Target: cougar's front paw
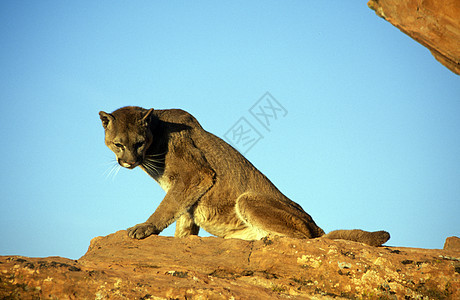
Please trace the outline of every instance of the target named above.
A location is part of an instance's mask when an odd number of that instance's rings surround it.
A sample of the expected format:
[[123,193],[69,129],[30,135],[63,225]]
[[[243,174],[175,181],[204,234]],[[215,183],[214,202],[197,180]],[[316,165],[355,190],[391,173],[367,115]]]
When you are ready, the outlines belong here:
[[137,239],[142,239],[147,237],[153,234],[158,234],[161,232],[157,230],[155,226],[149,223],[141,223],[127,229],[129,237]]

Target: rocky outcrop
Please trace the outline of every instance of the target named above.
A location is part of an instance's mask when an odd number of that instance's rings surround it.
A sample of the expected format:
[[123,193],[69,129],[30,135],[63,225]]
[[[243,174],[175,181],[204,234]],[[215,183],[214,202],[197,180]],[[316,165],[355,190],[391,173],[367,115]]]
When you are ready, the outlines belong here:
[[456,74],[460,74],[460,1],[456,0],[408,0],[404,1],[396,0],[370,0],[367,5],[375,11],[377,15],[383,18],[420,43],[429,49],[436,59]]
[[445,242],[443,250],[449,250],[460,251],[460,238],[453,236],[452,237],[448,237]]
[[57,257],[33,258],[14,256],[0,256],[0,299],[280,299],[365,298],[402,299],[407,298],[460,299],[460,249],[442,250],[384,247],[373,247],[349,241],[321,239],[305,240],[286,238],[265,239],[258,241],[227,240],[219,238],[194,236],[181,239],[170,237],[152,236],[143,240],[134,240],[127,237],[126,230],[103,237],[93,238],[86,254],[77,261]]

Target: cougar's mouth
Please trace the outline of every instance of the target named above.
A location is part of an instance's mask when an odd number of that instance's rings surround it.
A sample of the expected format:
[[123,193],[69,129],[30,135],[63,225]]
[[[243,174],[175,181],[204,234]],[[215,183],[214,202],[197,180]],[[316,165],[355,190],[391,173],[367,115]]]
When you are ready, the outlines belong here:
[[121,166],[125,168],[132,169],[142,164],[142,162],[137,162],[139,161],[133,162],[129,162],[123,161],[119,159],[118,162]]

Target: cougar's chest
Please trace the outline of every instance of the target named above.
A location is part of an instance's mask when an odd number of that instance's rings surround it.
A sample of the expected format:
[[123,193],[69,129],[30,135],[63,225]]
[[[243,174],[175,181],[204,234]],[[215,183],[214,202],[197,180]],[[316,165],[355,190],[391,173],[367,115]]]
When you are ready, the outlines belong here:
[[163,190],[164,190],[167,194],[171,186],[171,181],[169,177],[164,175],[160,177],[155,179]]

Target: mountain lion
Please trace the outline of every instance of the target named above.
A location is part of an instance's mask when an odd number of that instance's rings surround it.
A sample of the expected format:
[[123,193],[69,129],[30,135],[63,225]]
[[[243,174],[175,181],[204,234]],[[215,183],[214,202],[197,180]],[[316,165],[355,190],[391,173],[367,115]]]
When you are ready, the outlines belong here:
[[102,111],[99,113],[105,132],[105,143],[115,154],[120,165],[131,170],[138,166],[159,183],[166,193],[165,197],[156,210],[145,222],[128,229],[128,234],[131,238],[142,239],[154,234],[158,234],[176,220],[175,237],[197,235],[200,227],[217,237],[253,240],[269,236],[284,236],[296,238],[316,238],[321,236],[334,239],[345,239],[378,246],[386,242],[391,236],[385,231],[369,232],[358,230],[339,230],[326,234],[303,209],[280,192],[269,179],[260,172],[240,153],[220,138],[204,130],[198,122],[191,114],[179,109],[157,110],[130,106],[121,108],[110,114]]

